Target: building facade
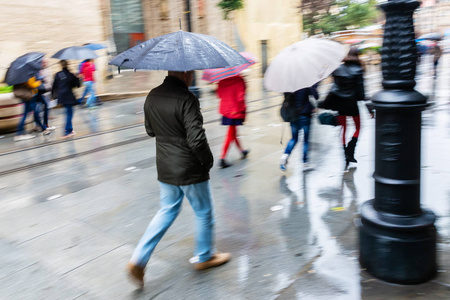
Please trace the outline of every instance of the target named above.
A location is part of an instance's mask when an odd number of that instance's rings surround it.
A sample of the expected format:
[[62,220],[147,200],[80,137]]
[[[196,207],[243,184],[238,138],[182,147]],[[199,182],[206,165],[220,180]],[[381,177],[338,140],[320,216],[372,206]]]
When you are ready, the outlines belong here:
[[[98,89],[100,93],[104,91],[103,84],[115,69],[107,66],[107,62],[115,55],[141,42],[155,37],[182,29],[188,31],[190,26],[191,31],[214,36],[240,51],[248,51],[258,57],[262,65],[267,64],[283,48],[301,39],[301,14],[298,8],[300,0],[280,0],[275,2],[267,0],[245,0],[243,9],[232,13],[230,20],[224,20],[222,12],[218,6],[219,0],[81,0],[72,1],[44,0],[37,2],[25,0],[6,1],[0,0],[2,7],[0,13],[0,78],[3,78],[7,68],[12,60],[25,53],[35,51],[47,53],[49,57],[62,48],[81,45],[91,42],[104,44],[109,48],[96,52],[100,56],[96,60]],[[57,65],[58,60],[50,59],[53,73],[60,69]],[[74,72],[78,62],[72,61]],[[187,17],[186,11],[190,11],[190,23]]]

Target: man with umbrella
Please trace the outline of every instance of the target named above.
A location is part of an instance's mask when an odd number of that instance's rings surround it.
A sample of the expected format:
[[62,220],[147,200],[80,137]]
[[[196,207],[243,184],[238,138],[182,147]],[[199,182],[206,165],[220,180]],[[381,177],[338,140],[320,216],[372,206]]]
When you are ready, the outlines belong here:
[[[179,213],[184,195],[188,199],[196,214],[196,257],[195,270],[202,270],[221,265],[230,260],[231,254],[213,251],[213,227],[214,221],[209,172],[213,164],[213,157],[205,134],[199,100],[188,89],[193,79],[193,70],[225,67],[247,63],[248,61],[227,45],[209,36],[180,31],[175,33],[164,35],[145,42],[122,53],[113,59],[110,64],[136,69],[171,70],[161,85],[149,92],[144,105],[145,127],[148,135],[156,138],[156,159],[158,179],[160,186],[160,209],[153,218],[139,242],[127,266],[130,278],[143,288],[145,268],[156,246]],[[219,51],[212,52],[212,48]]]

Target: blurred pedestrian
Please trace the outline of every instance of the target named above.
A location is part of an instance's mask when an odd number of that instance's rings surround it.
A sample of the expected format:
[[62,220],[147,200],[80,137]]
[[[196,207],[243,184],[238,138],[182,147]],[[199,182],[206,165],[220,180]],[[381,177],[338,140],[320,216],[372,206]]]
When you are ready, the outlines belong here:
[[[342,126],[342,142],[345,155],[345,168],[347,169],[350,162],[356,163],[357,162],[354,156],[356,146],[360,131],[360,116],[357,101],[361,100],[365,100],[365,93],[363,71],[360,61],[358,57],[358,48],[352,47],[347,55],[343,60],[343,64],[333,72],[334,83],[327,97],[323,102],[319,104],[319,108],[329,108],[338,111],[338,124]],[[346,144],[347,117],[352,117],[355,125],[355,130],[350,141]]]
[[66,122],[65,129],[63,137],[64,139],[69,138],[75,136],[75,131],[73,131],[72,121],[74,108],[73,107],[78,103],[73,93],[72,89],[80,86],[80,82],[78,78],[74,74],[70,72],[68,68],[68,64],[66,60],[61,60],[60,63],[62,70],[55,74],[54,81],[51,94],[53,99],[58,99],[58,103],[64,106],[66,110]]
[[55,126],[48,126],[49,112],[49,95],[51,90],[52,84],[51,75],[47,67],[48,63],[46,59],[42,59],[42,67],[38,75],[37,79],[43,83],[38,87],[38,92],[35,97],[36,101],[36,110],[40,119],[40,110],[41,112],[40,106],[44,107],[43,108],[43,124],[46,128],[46,130],[51,131],[55,130]]
[[165,233],[179,214],[184,196],[188,199],[196,215],[196,248],[195,255],[199,258],[193,268],[200,270],[218,266],[227,262],[232,256],[228,253],[214,252],[213,241],[213,228],[214,220],[209,171],[213,165],[213,157],[205,133],[199,101],[188,89],[193,79],[193,71],[183,72],[177,72],[169,71],[163,83],[148,94],[144,105],[145,127],[148,135],[156,138],[156,159],[158,178],[160,189],[160,209],[150,223],[134,251],[127,268],[130,278],[142,288],[144,284],[144,276],[145,268],[154,249]]
[[314,166],[308,160],[309,141],[311,118],[312,114],[315,108],[310,101],[310,96],[313,96],[317,100],[319,97],[317,90],[317,83],[315,85],[309,88],[301,89],[293,93],[285,93],[284,96],[289,108],[292,109],[293,120],[289,120],[292,134],[292,138],[288,143],[284,153],[280,159],[280,166],[281,170],[286,171],[288,159],[299,138],[300,131],[303,130],[303,171],[313,170]]
[[42,129],[44,135],[50,134],[52,130],[47,130],[46,126],[41,123],[39,115],[36,109],[36,96],[38,92],[38,88],[41,84],[41,81],[37,80],[36,77],[31,77],[27,82],[15,85],[14,88],[14,95],[22,100],[24,107],[24,112],[21,120],[18,125],[16,136],[14,137],[14,141],[21,141],[30,139],[35,138],[35,135],[27,134],[25,132],[25,122],[29,112],[34,112],[34,120],[37,125]]
[[226,168],[230,166],[225,160],[230,144],[234,141],[241,154],[241,158],[244,159],[248,156],[249,150],[244,150],[238,138],[237,130],[237,126],[242,125],[245,119],[246,113],[246,106],[245,102],[246,86],[245,82],[242,76],[238,75],[224,79],[218,82],[217,94],[220,99],[220,104],[219,111],[222,116],[222,125],[229,126],[227,134],[224,141],[222,152],[220,159],[220,168]]
[[79,104],[83,103],[84,99],[84,97],[88,94],[90,95],[89,96],[86,102],[85,107],[91,107],[95,106],[96,99],[95,88],[95,81],[94,77],[95,67],[94,63],[92,59],[87,59],[89,60],[85,60],[82,64],[81,63],[79,76],[83,81],[83,85],[86,87],[84,92],[82,96],[78,101]]
[[432,49],[431,52],[431,53],[433,56],[434,78],[435,77],[436,79],[437,75],[437,70],[439,62],[440,59],[442,55],[442,51],[437,42]]

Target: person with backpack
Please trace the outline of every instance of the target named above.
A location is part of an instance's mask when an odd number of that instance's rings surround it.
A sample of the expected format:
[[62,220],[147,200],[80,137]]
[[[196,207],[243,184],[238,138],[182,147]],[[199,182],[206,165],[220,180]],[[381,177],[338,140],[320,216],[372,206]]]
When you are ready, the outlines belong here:
[[52,88],[52,97],[58,99],[58,103],[62,105],[66,108],[66,120],[65,131],[63,137],[65,139],[75,136],[75,131],[73,131],[72,121],[73,115],[73,106],[77,105],[77,101],[73,93],[72,88],[80,86],[80,82],[78,78],[74,74],[70,72],[68,68],[68,64],[66,60],[61,60],[60,63],[62,70],[55,75],[54,82]]
[[303,130],[304,135],[303,142],[303,171],[308,171],[313,169],[313,165],[308,161],[309,140],[311,117],[315,107],[311,103],[309,98],[312,96],[317,100],[319,97],[317,90],[317,83],[314,86],[298,90],[293,93],[284,93],[285,100],[282,105],[281,112],[283,120],[290,123],[292,138],[288,143],[283,155],[280,157],[280,167],[282,171],[286,171],[289,157],[293,149],[298,142],[300,130]]

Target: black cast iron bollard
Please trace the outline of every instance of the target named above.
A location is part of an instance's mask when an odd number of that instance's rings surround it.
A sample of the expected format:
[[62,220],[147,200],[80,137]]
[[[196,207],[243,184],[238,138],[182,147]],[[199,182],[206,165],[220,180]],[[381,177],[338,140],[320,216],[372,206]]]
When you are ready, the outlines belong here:
[[420,3],[414,0],[391,0],[381,5],[386,15],[386,23],[382,51],[383,91],[377,93],[372,100],[376,110],[375,199],[368,201],[362,205],[360,227],[360,263],[370,274],[385,281],[403,284],[417,284],[431,279],[436,274],[436,239],[435,216],[433,212],[420,208],[421,113],[426,106],[426,98],[414,89],[417,56],[413,21],[413,13]]

